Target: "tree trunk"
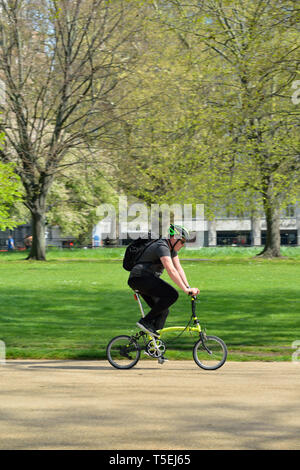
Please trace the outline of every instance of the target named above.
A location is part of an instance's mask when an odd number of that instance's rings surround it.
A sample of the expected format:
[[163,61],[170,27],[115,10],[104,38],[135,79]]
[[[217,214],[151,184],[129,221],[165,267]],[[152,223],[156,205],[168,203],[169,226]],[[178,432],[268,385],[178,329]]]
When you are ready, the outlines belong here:
[[46,259],[46,255],[45,232],[45,210],[39,207],[31,211],[32,221],[32,244],[31,249],[29,255],[26,259],[31,259],[45,261]]
[[262,252],[257,255],[258,256],[266,257],[270,258],[275,257],[281,257],[280,248],[280,220],[279,211],[277,207],[275,207],[271,204],[265,203],[266,228],[266,243],[264,248]]

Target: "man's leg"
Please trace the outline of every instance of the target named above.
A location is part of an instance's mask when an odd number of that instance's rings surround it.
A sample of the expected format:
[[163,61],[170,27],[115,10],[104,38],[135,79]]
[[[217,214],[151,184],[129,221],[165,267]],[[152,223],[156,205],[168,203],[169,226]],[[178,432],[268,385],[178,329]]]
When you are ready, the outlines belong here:
[[144,276],[135,278],[129,279],[128,284],[134,289],[138,290],[151,308],[149,312],[145,317],[146,321],[154,325],[157,329],[161,329],[163,327],[169,312],[168,309],[178,298],[178,292],[170,284],[155,276]]
[[164,328],[165,323],[169,313],[169,309],[165,309],[167,310],[162,311],[159,317],[154,320],[154,326],[156,330],[160,330]]
[[[167,310],[162,311],[159,317],[156,318],[152,323],[155,329],[155,330],[159,330],[163,328],[165,324],[167,317],[169,313],[169,309],[165,309]],[[149,307],[153,308],[159,300],[159,297],[153,297],[141,293],[142,297],[149,306]]]

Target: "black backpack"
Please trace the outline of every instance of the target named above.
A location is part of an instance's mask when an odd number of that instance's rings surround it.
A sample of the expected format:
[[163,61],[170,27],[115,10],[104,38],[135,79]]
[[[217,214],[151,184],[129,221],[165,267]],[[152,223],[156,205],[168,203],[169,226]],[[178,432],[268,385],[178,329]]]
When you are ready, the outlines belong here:
[[158,240],[158,238],[153,240],[149,232],[148,238],[143,238],[139,237],[139,238],[130,243],[126,249],[123,260],[123,268],[128,271],[131,271],[143,254],[145,250]]

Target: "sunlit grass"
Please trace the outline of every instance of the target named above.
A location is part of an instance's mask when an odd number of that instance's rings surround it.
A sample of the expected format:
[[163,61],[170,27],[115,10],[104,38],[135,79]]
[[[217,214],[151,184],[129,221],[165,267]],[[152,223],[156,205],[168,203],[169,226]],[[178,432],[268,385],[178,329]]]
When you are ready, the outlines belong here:
[[[183,248],[179,253],[179,257],[183,259],[195,258],[198,259],[208,259],[239,260],[257,259],[256,256],[262,251],[262,247],[225,247],[204,247],[196,249],[188,248]],[[126,247],[101,247],[94,249],[74,248],[70,249],[64,248],[47,248],[47,260],[76,259],[92,260],[109,259],[122,260]],[[6,260],[24,260],[28,253],[24,251],[18,251],[14,252],[0,252],[0,262]],[[300,246],[290,247],[283,246],[281,249],[282,256],[291,259],[300,260]]]
[[[128,273],[122,269],[120,249],[68,251],[68,252],[53,251],[48,253],[48,262],[25,261],[18,253],[0,256],[0,339],[6,343],[7,357],[72,358],[104,358],[106,345],[111,338],[117,334],[137,331],[135,323],[140,316],[137,305],[127,284]],[[251,257],[219,256],[197,256],[183,256],[186,260],[182,262],[191,285],[200,287],[201,293],[197,306],[201,325],[207,329],[208,334],[214,334],[224,339],[230,351],[229,359],[242,360],[256,359],[271,360],[289,360],[293,352],[292,343],[300,338],[300,265],[298,257],[278,260],[263,260]],[[185,325],[190,317],[190,299],[181,291],[178,301],[172,308],[167,322],[168,326]],[[168,356],[191,359],[191,349],[196,338],[185,336],[168,343]],[[107,250],[111,250],[112,259],[104,259],[111,254]],[[165,272],[163,278],[168,279]]]

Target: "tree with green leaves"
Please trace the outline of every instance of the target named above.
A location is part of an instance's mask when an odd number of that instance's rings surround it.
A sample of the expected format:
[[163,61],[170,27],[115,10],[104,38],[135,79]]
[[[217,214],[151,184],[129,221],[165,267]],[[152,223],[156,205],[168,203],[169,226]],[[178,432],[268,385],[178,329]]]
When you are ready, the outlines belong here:
[[142,24],[142,31],[135,39],[135,44],[138,51],[135,73],[131,75],[130,79],[135,92],[130,95],[130,102],[136,103],[136,112],[126,117],[122,123],[122,144],[116,153],[114,159],[116,166],[115,174],[118,178],[118,187],[126,193],[144,201],[149,204],[167,202],[174,197],[173,186],[175,172],[181,165],[180,161],[175,158],[187,126],[190,114],[188,104],[192,105],[192,97],[188,95],[188,84],[186,80],[191,72],[191,67],[188,50],[183,37],[176,31],[169,31],[156,21],[156,11],[151,4],[143,4],[146,14]]
[[[22,196],[19,177],[15,173],[13,164],[4,164],[0,162],[0,229],[3,230],[11,229],[23,222],[14,216],[12,209],[17,202],[22,200]],[[0,147],[4,139],[3,133],[0,137]]]
[[[166,2],[153,1],[158,20],[171,37],[176,30],[184,42],[191,66],[185,77],[185,97],[173,118],[173,136],[180,136],[176,141],[169,140],[169,155],[167,163],[171,171],[164,177],[163,171],[156,177],[167,181],[170,189],[169,198],[180,195],[183,201],[200,200],[205,203],[206,211],[211,214],[225,206],[230,207],[238,213],[263,211],[266,217],[267,231],[266,245],[262,253],[266,256],[280,256],[280,237],[279,224],[280,210],[288,204],[295,201],[299,193],[299,111],[291,101],[292,85],[298,76],[300,61],[299,10],[293,1],[279,2],[272,0],[249,1],[219,0],[190,1],[182,2],[173,0]],[[178,119],[179,111],[187,118]],[[165,172],[167,167],[161,160],[162,167]]]
[[81,164],[71,165],[74,160],[74,155],[68,158],[65,162],[65,166],[57,176],[51,187],[47,200],[47,223],[51,226],[59,226],[62,234],[72,234],[77,240],[80,245],[86,244],[90,243],[93,226],[98,223],[97,209],[102,203],[117,205],[118,201],[117,194],[113,187],[113,183],[107,171],[100,163],[98,168],[94,165],[89,165],[85,162]]
[[139,6],[136,2],[99,0],[0,0],[0,78],[5,82],[5,102],[3,106],[3,118],[0,127],[6,134],[6,143],[0,154],[2,162],[13,162],[24,188],[24,202],[31,214],[33,241],[29,259],[45,260],[45,217],[49,192],[57,175],[65,165],[65,159],[75,149],[79,164],[99,165],[99,161],[109,157],[110,148],[116,143],[121,120],[134,109],[122,106],[122,101],[128,91],[125,86],[128,75],[132,73],[136,54],[133,41],[139,26]]

